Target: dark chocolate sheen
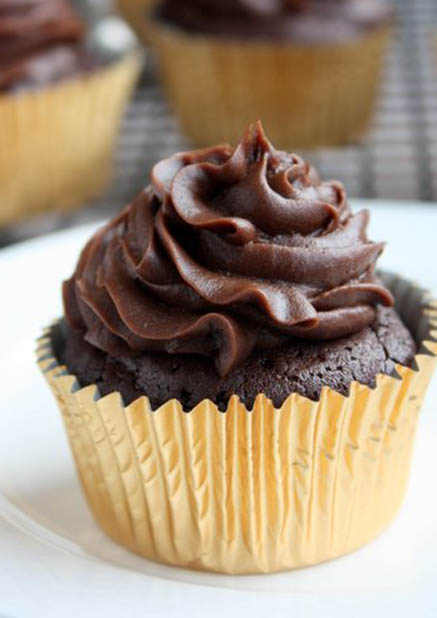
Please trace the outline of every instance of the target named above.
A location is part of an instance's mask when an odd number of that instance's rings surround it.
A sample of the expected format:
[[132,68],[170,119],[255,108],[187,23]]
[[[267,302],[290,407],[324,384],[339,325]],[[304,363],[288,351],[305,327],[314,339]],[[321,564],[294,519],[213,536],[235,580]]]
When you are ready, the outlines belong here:
[[86,26],[67,0],[0,0],[0,91],[19,90],[56,82],[89,67],[90,60],[82,45]]
[[306,44],[333,43],[346,41],[389,22],[391,14],[384,0],[189,0],[182,2],[178,0],[163,0],[157,11],[158,19],[192,33],[222,36],[279,40],[286,40]]
[[376,305],[392,306],[391,293],[375,278],[374,267],[384,245],[370,242],[366,236],[368,212],[351,213],[343,186],[335,181],[323,182],[315,170],[298,156],[274,150],[259,125],[250,126],[235,151],[223,146],[178,154],[157,164],[152,171],[152,183],[114,219],[96,233],[83,250],[73,277],[64,283],[65,317],[72,328],[83,333],[86,341],[114,357],[153,352],[172,354],[197,354],[213,358],[219,375],[224,376],[241,363],[256,349],[278,347],[292,338],[311,340],[331,340],[358,332],[374,323]]

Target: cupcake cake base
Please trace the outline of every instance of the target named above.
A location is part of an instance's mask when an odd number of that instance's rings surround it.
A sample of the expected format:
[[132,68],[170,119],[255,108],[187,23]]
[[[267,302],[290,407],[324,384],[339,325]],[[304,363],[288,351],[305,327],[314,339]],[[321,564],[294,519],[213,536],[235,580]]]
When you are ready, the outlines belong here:
[[113,540],[146,558],[179,566],[228,573],[254,573],[278,571],[322,562],[354,550],[378,535],[392,521],[402,500],[408,480],[412,448],[420,407],[435,365],[437,350],[437,306],[415,285],[397,276],[387,275],[383,278],[395,297],[398,311],[415,339],[419,350],[410,368],[397,363],[393,375],[377,375],[375,388],[353,382],[346,397],[325,386],[316,402],[293,392],[279,409],[261,392],[251,411],[233,396],[224,414],[210,400],[204,400],[187,414],[178,400],[171,400],[154,412],[146,395],[125,406],[119,391],[102,397],[95,384],[80,389],[77,378],[56,359],[49,334],[39,341],[39,364],[60,406],[82,484],[96,520]]
[[220,378],[213,364],[198,355],[143,354],[139,356],[113,358],[85,342],[82,333],[72,331],[64,321],[54,327],[51,334],[53,348],[57,359],[75,374],[81,386],[96,384],[102,396],[118,390],[127,405],[146,392],[154,410],[170,399],[178,399],[185,409],[190,409],[208,397],[223,411],[232,395],[236,395],[247,408],[253,407],[257,395],[262,392],[279,408],[291,393],[296,393],[313,400],[318,400],[324,385],[344,395],[348,394],[350,384],[355,381],[374,387],[377,373],[391,374],[396,363],[410,366],[416,350],[414,340],[393,309],[378,307],[376,324],[354,335],[332,341],[313,343],[295,340],[282,348],[254,352],[248,360],[224,378]]

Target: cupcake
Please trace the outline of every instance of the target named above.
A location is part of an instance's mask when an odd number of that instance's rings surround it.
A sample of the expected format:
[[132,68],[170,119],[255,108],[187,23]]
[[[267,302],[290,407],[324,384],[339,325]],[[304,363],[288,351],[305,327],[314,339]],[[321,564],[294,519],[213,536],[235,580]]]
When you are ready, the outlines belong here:
[[177,0],[161,0],[154,19],[152,39],[157,51],[164,84],[184,132],[199,146],[224,141],[236,143],[243,125],[260,116],[273,141],[281,148],[308,148],[341,144],[361,136],[368,126],[377,93],[384,56],[390,32],[390,12],[379,0],[190,0],[181,3]]
[[157,0],[117,0],[118,7],[121,13],[142,40],[147,43],[149,42],[149,16],[152,8],[157,4]]
[[0,151],[0,225],[9,224],[46,209],[66,209],[82,202],[103,188],[109,174],[113,143],[125,105],[138,73],[140,62],[137,54],[131,54],[112,62],[105,61],[85,46],[85,25],[66,0],[0,0],[0,121],[2,128],[2,147]]
[[250,126],[235,150],[222,146],[176,154],[153,167],[151,182],[119,215],[97,232],[83,249],[74,274],[63,286],[65,316],[48,329],[38,346],[39,363],[60,406],[82,484],[95,518],[110,537],[127,548],[150,559],[174,565],[230,573],[270,572],[313,564],[339,556],[368,542],[387,526],[400,506],[407,482],[413,438],[421,402],[434,367],[437,344],[431,327],[436,325],[437,310],[418,287],[396,275],[375,273],[375,265],[384,245],[367,239],[368,212],[352,213],[342,184],[322,181],[315,169],[297,155],[275,150],[259,125]]

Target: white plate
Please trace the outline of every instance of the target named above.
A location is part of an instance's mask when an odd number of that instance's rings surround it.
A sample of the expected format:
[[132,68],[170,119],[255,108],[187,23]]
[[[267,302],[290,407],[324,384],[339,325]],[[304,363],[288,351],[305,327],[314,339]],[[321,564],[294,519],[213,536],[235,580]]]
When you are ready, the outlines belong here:
[[[157,565],[136,557],[109,541],[94,524],[80,491],[62,425],[52,397],[34,363],[34,342],[41,329],[61,313],[60,282],[72,272],[78,253],[94,226],[85,226],[26,243],[0,252],[0,317],[3,345],[0,361],[0,544],[2,561],[0,579],[0,615],[10,617],[43,617],[95,616],[118,617],[122,615],[211,617],[240,616],[243,610],[251,616],[357,617],[386,615],[432,617],[437,615],[436,573],[437,569],[437,419],[435,407],[436,383],[431,388],[418,433],[411,486],[399,517],[385,534],[366,547],[353,554],[327,564],[288,573],[269,576],[233,577],[198,573]],[[389,240],[389,246],[381,262],[384,266],[421,281],[437,293],[436,251],[437,205],[369,203],[373,212],[371,238]]]

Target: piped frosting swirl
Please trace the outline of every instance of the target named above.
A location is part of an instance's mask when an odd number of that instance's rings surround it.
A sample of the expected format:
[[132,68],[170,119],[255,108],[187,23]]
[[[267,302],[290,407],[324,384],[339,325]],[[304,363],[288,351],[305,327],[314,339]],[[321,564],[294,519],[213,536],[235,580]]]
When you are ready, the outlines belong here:
[[250,126],[234,151],[224,146],[177,154],[158,163],[152,170],[150,185],[114,219],[94,235],[83,250],[73,277],[64,283],[65,315],[71,327],[83,331],[88,342],[113,356],[154,351],[203,355],[213,358],[220,375],[226,375],[255,349],[278,346],[294,337],[315,340],[333,339],[360,331],[374,322],[376,304],[393,305],[392,295],[374,276],[375,264],[384,244],[370,242],[366,235],[368,211],[352,214],[342,185],[337,181],[323,182],[313,167],[296,155],[274,150],[259,124]]

